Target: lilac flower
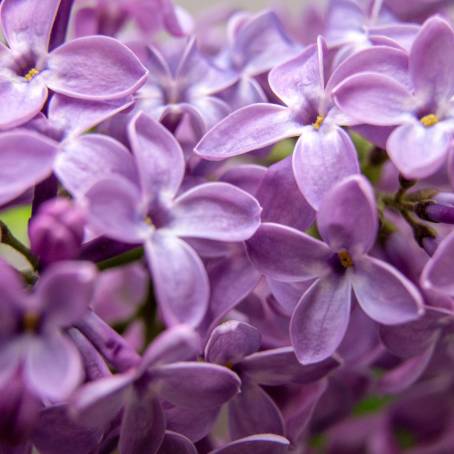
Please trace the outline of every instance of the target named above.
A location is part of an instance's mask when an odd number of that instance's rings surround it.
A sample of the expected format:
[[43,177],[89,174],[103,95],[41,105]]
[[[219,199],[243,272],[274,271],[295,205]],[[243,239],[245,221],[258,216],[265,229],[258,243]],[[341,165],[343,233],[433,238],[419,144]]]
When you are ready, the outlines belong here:
[[212,333],[205,347],[205,357],[207,361],[219,364],[229,365],[232,369],[238,373],[242,380],[241,392],[228,403],[229,416],[229,428],[231,437],[235,439],[258,433],[272,433],[280,435],[285,433],[283,418],[278,408],[262,386],[274,386],[294,384],[305,384],[317,381],[340,364],[332,357],[317,365],[304,366],[299,363],[291,347],[286,347],[259,352],[260,344],[260,332],[252,326],[245,323],[231,321],[218,326]]
[[1,282],[2,294],[0,333],[0,361],[1,365],[0,386],[5,386],[15,375],[18,370],[22,375],[26,389],[41,400],[57,402],[67,398],[79,384],[82,378],[82,364],[77,350],[64,334],[63,329],[78,321],[87,309],[93,290],[95,271],[92,264],[81,262],[61,262],[58,266],[50,267],[41,278],[34,292],[30,295],[25,292],[15,272],[2,262]]
[[165,435],[166,423],[162,405],[167,402],[184,409],[199,409],[210,410],[218,408],[236,394],[240,383],[238,377],[228,369],[220,366],[198,362],[186,361],[196,354],[198,347],[197,337],[188,328],[180,326],[166,332],[160,336],[150,345],[138,367],[122,374],[112,376],[85,385],[73,399],[79,416],[88,426],[100,421],[110,422],[123,407],[119,446],[122,452],[142,452],[146,448],[147,452],[154,453],[158,451]]
[[112,38],[97,36],[76,39],[48,52],[49,41],[53,23],[60,4],[59,0],[48,0],[44,1],[32,0],[23,1],[3,0],[0,15],[4,35],[9,47],[3,46],[1,50],[2,70],[0,74],[3,90],[4,106],[0,112],[0,128],[5,129],[25,123],[38,113],[45,104],[49,89],[58,93],[77,98],[93,100],[105,100],[121,98],[134,92],[142,85],[146,78],[146,71],[137,58],[128,48]]
[[[394,80],[385,75],[367,73],[354,75],[338,86],[335,91],[335,100],[339,107],[349,115],[365,123],[382,126],[397,126],[389,138],[386,147],[389,155],[395,165],[405,177],[414,179],[423,178],[433,174],[446,161],[454,129],[450,101],[453,94],[452,73],[449,64],[451,60],[451,50],[454,44],[454,32],[448,22],[438,17],[434,17],[425,22],[412,45],[408,59],[408,81]],[[381,58],[386,58],[385,52]]]
[[184,160],[182,151],[178,144],[166,129],[144,114],[138,114],[130,124],[129,136],[139,174],[139,184],[135,185],[120,177],[102,180],[95,184],[87,193],[90,223],[96,231],[118,240],[136,244],[144,244],[149,265],[152,273],[161,311],[166,322],[171,325],[183,322],[195,325],[200,322],[207,309],[209,294],[209,286],[206,272],[200,259],[193,249],[179,237],[202,238],[224,241],[242,241],[250,237],[259,226],[260,208],[255,199],[243,191],[225,183],[207,183],[193,188],[177,196],[184,172]]
[[310,46],[295,58],[274,68],[269,75],[269,84],[276,95],[285,103],[286,107],[273,104],[254,104],[235,111],[206,134],[195,148],[196,153],[207,159],[219,160],[234,156],[267,146],[288,137],[299,136],[293,157],[293,171],[300,190],[311,205],[317,208],[324,194],[334,182],[341,178],[358,172],[359,168],[355,149],[349,136],[339,125],[348,123],[347,119],[343,117],[330,99],[334,81],[339,81],[335,73],[326,81],[325,68],[328,63],[326,54],[327,50],[324,40],[320,38],[316,45]]
[[312,286],[304,293],[293,314],[290,327],[290,334],[298,359],[304,364],[311,364],[327,358],[337,349],[345,334],[350,316],[352,288],[358,302],[367,315],[379,323],[393,325],[417,319],[423,312],[421,296],[411,282],[385,262],[367,255],[374,243],[378,224],[372,190],[366,180],[359,176],[352,176],[339,183],[324,198],[317,217],[318,229],[325,243],[290,228],[270,223],[264,223],[248,243],[249,255],[260,271],[274,279],[290,282],[317,278]]

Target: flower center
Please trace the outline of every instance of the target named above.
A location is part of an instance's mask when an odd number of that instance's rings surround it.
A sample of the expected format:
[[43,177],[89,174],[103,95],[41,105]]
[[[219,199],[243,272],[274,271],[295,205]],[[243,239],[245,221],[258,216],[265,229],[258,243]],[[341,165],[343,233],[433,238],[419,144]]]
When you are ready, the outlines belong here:
[[420,122],[426,127],[430,127],[438,123],[439,122],[439,118],[434,114],[429,114],[425,116],[423,116],[420,120]]
[[22,319],[23,327],[23,328],[26,332],[33,333],[37,332],[39,327],[40,321],[40,316],[33,312],[26,312],[23,316],[23,321]]
[[317,115],[316,121],[311,125],[315,128],[313,129],[319,130],[324,120],[324,117],[320,115]]
[[345,269],[353,267],[353,261],[348,251],[344,250],[342,250],[338,252],[338,257],[341,264]]
[[25,80],[30,81],[36,76],[39,74],[39,70],[33,67],[24,75]]
[[145,223],[148,225],[153,226],[153,222],[150,216],[147,216],[145,219]]

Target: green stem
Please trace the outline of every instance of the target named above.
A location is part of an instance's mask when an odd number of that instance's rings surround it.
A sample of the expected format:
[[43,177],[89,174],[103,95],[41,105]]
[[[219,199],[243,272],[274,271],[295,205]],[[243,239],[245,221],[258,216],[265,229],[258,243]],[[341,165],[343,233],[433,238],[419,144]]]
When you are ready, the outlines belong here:
[[97,263],[98,270],[104,270],[112,268],[117,267],[137,261],[143,258],[144,252],[143,247],[138,247],[140,248],[135,248],[117,256],[113,257]]
[[0,221],[0,237],[1,243],[8,245],[14,249],[26,258],[33,268],[35,270],[37,270],[39,264],[37,259],[25,245],[14,236],[6,224],[2,221]]

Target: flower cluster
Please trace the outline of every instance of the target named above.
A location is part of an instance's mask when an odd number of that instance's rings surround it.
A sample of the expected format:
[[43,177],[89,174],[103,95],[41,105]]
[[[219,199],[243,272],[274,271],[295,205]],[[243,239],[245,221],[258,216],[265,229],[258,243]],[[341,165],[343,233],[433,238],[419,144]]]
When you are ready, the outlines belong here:
[[[454,18],[449,0],[331,0],[324,6],[314,1],[296,18],[283,8],[253,13],[218,7],[197,18],[170,0],[5,0],[1,1],[0,106],[0,266],[0,454],[136,454],[431,453],[454,453],[454,83]],[[18,213],[27,212],[28,238],[20,239]]]

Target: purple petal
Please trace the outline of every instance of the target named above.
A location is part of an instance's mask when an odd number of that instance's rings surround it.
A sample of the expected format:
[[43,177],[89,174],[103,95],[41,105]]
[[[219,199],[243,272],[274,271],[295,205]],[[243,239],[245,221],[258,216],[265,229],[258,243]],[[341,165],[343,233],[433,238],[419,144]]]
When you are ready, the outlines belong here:
[[0,205],[12,200],[21,194],[26,190],[43,180],[51,174],[53,163],[58,150],[57,144],[35,133],[24,131],[7,132],[0,135]]
[[205,359],[209,362],[224,365],[231,363],[237,363],[247,356],[258,351],[260,347],[261,341],[260,333],[257,329],[250,325],[242,322],[234,321],[227,321],[215,328],[211,334],[205,347]]
[[297,304],[305,292],[312,284],[314,280],[307,280],[300,282],[281,282],[268,278],[267,281],[268,287],[275,299],[280,312],[289,317],[291,316]]
[[111,117],[131,106],[134,103],[132,97],[117,100],[98,102],[77,99],[55,94],[50,101],[48,109],[48,116],[50,121],[55,125],[64,130],[66,137],[70,136],[73,137],[78,136],[96,126]]
[[169,197],[173,197],[177,192],[181,184],[184,174],[185,166],[183,152],[180,146],[171,133],[163,126],[144,113],[139,113],[133,118],[129,124],[129,138],[134,155],[136,159],[140,177],[142,192],[151,198],[162,191]]
[[345,249],[355,255],[367,252],[372,246],[376,238],[378,227],[378,221],[374,193],[368,181],[362,176],[358,175],[346,178],[336,185],[332,189],[325,197],[321,205],[317,219],[317,223],[321,236],[331,247],[336,252]]
[[259,435],[255,435],[247,437],[231,442],[223,447],[214,450],[209,454],[258,454],[256,453],[265,454],[284,454],[288,452],[289,443],[287,439],[278,435],[268,434],[263,434]]
[[213,96],[203,96],[205,97],[200,97],[190,100],[193,107],[200,113],[203,120],[203,125],[201,125],[201,134],[197,138],[197,139],[201,137],[206,131],[214,126],[218,123],[230,113],[231,109],[227,103]]
[[44,74],[48,87],[58,93],[72,97],[91,100],[106,100],[123,98],[137,90],[144,82],[147,76],[147,71],[132,51],[115,39],[103,36],[94,36],[75,39],[57,48],[48,57],[48,71]]
[[298,187],[306,199],[313,208],[317,209],[326,194],[333,185],[344,178],[359,172],[359,166],[356,149],[347,133],[339,127],[323,127],[318,131],[311,126],[305,127],[297,143],[293,157],[293,170]]
[[284,435],[284,422],[281,414],[276,404],[268,394],[259,386],[251,382],[243,382],[241,392],[230,401],[228,406],[229,426],[230,438],[235,439],[259,433],[271,433],[279,435]]
[[96,183],[87,191],[86,196],[88,203],[88,211],[90,224],[95,231],[99,233],[120,241],[135,243],[141,243],[153,233],[151,228],[145,221],[145,216],[140,210],[140,195],[136,187],[122,177],[118,177],[115,179],[104,179]]
[[290,336],[298,360],[303,364],[313,364],[329,358],[339,346],[346,332],[350,316],[351,298],[351,286],[350,279],[346,276],[340,276],[332,274],[315,282],[303,296],[296,308],[290,323]]
[[119,451],[126,453],[143,453],[156,454],[163,440],[166,427],[166,423],[162,409],[158,399],[151,393],[144,393],[144,395],[133,395],[128,401],[123,413],[120,434]]
[[48,96],[48,91],[39,76],[29,81],[2,76],[0,76],[0,91],[3,101],[0,108],[0,129],[7,129],[24,124],[40,112]]
[[64,151],[58,155],[54,167],[56,173],[60,180],[68,191],[75,196],[81,196],[96,182],[103,178],[113,177],[115,175],[119,175],[134,182],[138,179],[134,161],[128,149],[119,142],[107,136],[96,134],[88,134],[80,137],[65,141],[62,146]]
[[410,52],[410,63],[409,67],[410,73],[417,95],[422,97],[424,101],[434,101],[443,102],[452,96],[454,91],[454,83],[452,76],[454,69],[454,63],[452,57],[452,53],[454,46],[454,32],[448,22],[440,17],[432,17],[423,25],[414,42]]
[[254,104],[235,111],[210,130],[206,134],[196,146],[194,150],[198,155],[211,160],[220,160],[262,148],[278,142],[283,139],[299,135],[301,128],[300,124],[293,120],[290,110],[282,106],[271,104]]
[[3,0],[1,10],[1,21],[5,37],[10,47],[15,50],[20,50],[24,48],[35,48],[41,52],[46,52],[49,44],[51,30],[60,4],[60,0],[43,0],[39,3],[33,0]]
[[251,237],[260,225],[260,217],[261,209],[257,201],[250,194],[227,183],[217,182],[203,184],[187,191],[176,199],[172,210],[173,220],[165,227],[171,230],[174,235],[224,241],[243,241]]
[[155,338],[143,355],[142,369],[154,366],[180,361],[190,360],[195,358],[201,349],[199,336],[190,328],[184,325],[180,325],[168,329]]
[[212,409],[220,406],[232,398],[240,390],[240,381],[237,375],[228,369],[217,365],[198,362],[180,362],[153,368],[152,372],[154,377],[159,381],[159,394],[162,399],[166,400],[175,405],[187,408],[202,409]]
[[98,424],[107,424],[119,413],[126,399],[126,394],[130,387],[135,377],[134,372],[130,372],[125,374],[119,374],[99,379],[89,383],[80,388],[71,399],[71,404],[75,417],[86,425],[95,426]]
[[[309,227],[313,222],[315,217],[315,213],[299,190],[294,177],[292,167],[292,159],[289,157],[271,166],[267,171],[257,192],[257,199],[263,208],[262,214],[261,218],[263,222],[272,222],[288,226],[303,231]],[[279,188],[278,192],[275,188]]]
[[30,344],[25,364],[25,379],[30,389],[40,397],[58,401],[64,400],[74,391],[81,381],[83,374],[82,362],[76,347],[66,338],[59,334],[53,333],[42,338],[33,340]]
[[286,385],[291,383],[304,384],[319,380],[340,365],[339,361],[333,358],[329,358],[319,363],[305,366],[298,362],[292,347],[282,347],[252,354],[242,360],[238,367],[242,375],[244,374],[256,383],[267,386]]
[[271,88],[278,97],[290,107],[301,109],[303,105],[307,110],[312,103],[316,109],[318,106],[318,101],[324,96],[324,86],[323,71],[321,71],[319,50],[317,45],[308,46],[300,55],[272,69],[269,75],[268,80]]
[[259,271],[273,279],[285,282],[303,281],[320,275],[328,271],[327,261],[331,253],[330,249],[323,243],[297,230],[277,224],[263,223],[252,238],[247,243],[249,256]]
[[151,240],[145,243],[145,248],[148,261],[152,274],[161,312],[166,323],[171,326],[180,323],[185,323],[195,327],[202,319],[207,309],[209,294],[209,284],[206,271],[201,260],[193,249],[185,242],[173,236],[156,233]]
[[168,430],[165,432],[165,436],[159,450],[159,454],[173,454],[177,453],[182,454],[197,454],[197,451],[193,443],[187,438],[179,433],[173,432]]
[[421,283],[423,287],[436,290],[454,297],[454,233],[452,233],[442,241],[435,253],[428,261],[421,275]]
[[252,195],[255,195],[267,172],[267,168],[263,166],[254,164],[242,164],[229,169],[221,176],[220,180],[224,182],[229,183],[247,192]]
[[399,82],[386,75],[371,73],[361,73],[347,78],[334,89],[333,94],[337,106],[345,113],[354,119],[361,123],[366,123],[371,125],[386,126],[398,125],[411,119],[411,113],[415,106],[414,101],[408,89]]
[[53,325],[66,327],[80,320],[84,313],[88,310],[88,306],[92,298],[94,291],[94,283],[96,276],[96,268],[91,262],[59,262],[58,264],[48,268],[39,281],[36,288],[37,296],[43,305],[44,313],[47,327]]
[[410,123],[401,126],[395,129],[387,141],[387,150],[392,161],[404,176],[411,179],[417,179],[424,178],[432,174],[441,167],[447,156],[454,129],[454,126],[446,123],[440,123],[430,127],[426,127],[415,120]]
[[402,274],[386,263],[382,261],[368,256],[365,256],[356,262],[354,272],[352,275],[352,282],[355,294],[359,303],[368,316],[380,323],[391,325],[405,323],[416,319],[424,313],[422,299],[416,287],[406,278]]

